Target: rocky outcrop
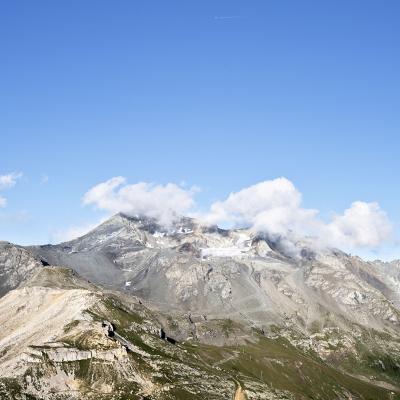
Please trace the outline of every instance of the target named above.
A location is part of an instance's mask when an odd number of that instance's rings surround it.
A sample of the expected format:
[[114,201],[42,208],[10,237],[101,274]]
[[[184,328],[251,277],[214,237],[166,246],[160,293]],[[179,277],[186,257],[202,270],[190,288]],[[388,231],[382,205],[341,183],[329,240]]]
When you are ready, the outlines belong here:
[[172,227],[164,228],[151,219],[130,217],[122,214],[118,214],[81,238],[55,246],[42,246],[29,249],[50,264],[67,265],[91,281],[139,297],[153,307],[167,313],[179,312],[205,315],[209,319],[228,318],[260,327],[285,324],[289,320],[300,329],[308,329],[317,321],[324,321],[328,315],[337,321],[345,319],[372,329],[399,331],[400,283],[399,268],[397,264],[372,264],[335,250],[325,249],[312,250],[309,242],[297,243],[290,253],[278,239],[272,241],[265,235],[257,234],[248,230],[225,230],[205,226],[193,219],[183,218]]
[[[11,291],[0,300],[0,398],[56,400],[64,399],[87,400],[127,399],[180,400],[191,398],[215,400],[230,400],[234,397],[252,399],[289,399],[302,398],[347,399],[351,397],[363,400],[372,398],[390,400],[399,392],[396,376],[389,376],[399,361],[394,356],[400,352],[397,337],[365,330],[360,326],[353,325],[353,332],[325,327],[310,336],[302,334],[288,323],[273,330],[263,331],[228,318],[211,319],[199,314],[170,315],[151,310],[127,294],[99,289],[65,268],[43,267],[21,288]],[[365,382],[352,376],[357,365],[361,365],[360,372],[369,367],[384,382],[385,388],[378,382]],[[342,371],[345,365],[335,368],[329,365],[330,360],[340,356],[345,359],[354,358],[350,375]],[[355,350],[365,334],[374,340],[361,342],[368,349],[379,348],[367,356],[368,364],[362,364],[363,353]],[[171,332],[183,334],[186,328],[187,336],[174,346],[166,341]],[[261,273],[257,281],[262,286],[263,279]],[[276,279],[277,286],[282,280]],[[253,300],[249,297],[244,302]]]
[[111,362],[116,361],[122,361],[127,359],[127,351],[125,347],[121,346],[117,348],[106,350],[81,350],[69,347],[58,347],[50,349],[42,348],[29,348],[29,351],[24,353],[20,356],[20,360],[22,360],[31,363],[42,363],[44,359],[59,363],[66,362],[72,362],[92,359]]
[[19,286],[22,282],[27,281],[38,268],[42,267],[43,264],[39,257],[34,256],[31,252],[19,246],[17,246],[7,242],[0,242],[0,297],[4,295],[11,290]]

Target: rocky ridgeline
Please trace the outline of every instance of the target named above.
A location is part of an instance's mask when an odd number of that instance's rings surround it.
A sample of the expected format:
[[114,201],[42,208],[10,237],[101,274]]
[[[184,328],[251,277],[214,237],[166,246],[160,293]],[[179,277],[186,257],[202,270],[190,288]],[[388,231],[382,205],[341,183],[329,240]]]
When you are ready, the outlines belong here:
[[183,218],[172,227],[164,228],[147,218],[134,218],[119,214],[81,238],[66,243],[25,248],[2,242],[0,246],[0,326],[0,398],[60,400],[65,398],[78,399],[184,399],[189,398],[230,399],[234,396],[243,399],[400,399],[400,323],[400,263],[367,262],[333,249],[315,250],[310,242],[297,243],[288,251],[283,242],[246,230],[227,230],[206,226],[192,219]]
[[224,230],[203,225],[197,221],[184,217],[172,227],[165,228],[158,225],[154,220],[130,217],[118,214],[81,238],[58,245],[33,247],[29,249],[38,258],[49,264],[68,266],[90,281],[140,298],[150,306],[167,313],[182,312],[203,315],[210,319],[227,318],[244,322],[263,328],[273,325],[282,325],[289,317],[298,328],[306,331],[317,323],[332,319],[338,322],[344,320],[382,331],[398,332],[400,295],[400,268],[398,264],[370,263],[336,250],[312,250],[312,242],[299,242],[289,251],[283,241],[270,239],[265,235],[256,234],[248,230]]
[[14,289],[23,282],[29,279],[37,268],[40,268],[43,264],[40,259],[27,250],[22,247],[11,244],[7,242],[0,242],[0,296],[2,296],[12,289]]
[[29,353],[24,353],[20,356],[20,360],[29,363],[43,363],[44,360],[48,360],[52,362],[56,362],[60,363],[65,362],[72,362],[93,359],[110,362],[127,360],[127,350],[124,346],[118,347],[120,348],[105,350],[81,350],[71,347],[67,347],[41,348],[36,347],[29,349]]

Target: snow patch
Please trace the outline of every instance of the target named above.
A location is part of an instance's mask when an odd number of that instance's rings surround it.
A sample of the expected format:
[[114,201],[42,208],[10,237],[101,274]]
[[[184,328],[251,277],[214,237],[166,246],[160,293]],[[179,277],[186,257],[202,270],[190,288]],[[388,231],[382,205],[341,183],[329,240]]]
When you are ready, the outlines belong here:
[[155,233],[154,231],[153,237],[158,238],[162,238],[166,235],[165,232],[160,232],[156,231]]
[[209,257],[207,256],[216,257],[228,257],[239,256],[247,252],[249,250],[237,247],[228,247],[210,248],[212,247],[208,248],[201,249],[201,253],[202,257]]

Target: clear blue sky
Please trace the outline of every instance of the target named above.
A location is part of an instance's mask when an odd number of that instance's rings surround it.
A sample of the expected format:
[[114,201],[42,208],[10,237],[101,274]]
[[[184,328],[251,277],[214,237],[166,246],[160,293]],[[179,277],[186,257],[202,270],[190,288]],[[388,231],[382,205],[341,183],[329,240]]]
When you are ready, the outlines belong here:
[[0,175],[19,170],[24,174],[15,187],[0,193],[8,202],[8,206],[0,210],[0,238],[20,243],[49,242],[53,231],[96,220],[96,211],[81,205],[81,197],[93,185],[117,175],[126,176],[130,182],[144,181],[161,183],[185,181],[203,188],[196,200],[203,206],[234,191],[263,180],[284,176],[291,180],[302,193],[304,206],[319,209],[324,217],[332,211],[341,212],[355,200],[378,201],[396,226],[400,223],[399,195],[400,101],[400,1],[214,1],[3,1],[0,5]]

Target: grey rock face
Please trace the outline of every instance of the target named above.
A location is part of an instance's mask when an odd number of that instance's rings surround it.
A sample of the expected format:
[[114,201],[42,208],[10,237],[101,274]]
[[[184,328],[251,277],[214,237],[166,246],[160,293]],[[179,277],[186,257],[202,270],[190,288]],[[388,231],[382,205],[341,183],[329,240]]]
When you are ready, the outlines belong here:
[[42,264],[39,258],[33,256],[31,252],[22,247],[11,244],[7,242],[0,242],[0,297],[7,293],[9,291],[15,288],[22,282],[27,280],[37,268],[41,268]]
[[246,230],[226,230],[205,226],[192,219],[183,218],[171,228],[167,229],[160,226],[153,220],[128,217],[122,214],[118,214],[86,235],[73,241],[53,246],[33,247],[29,250],[51,265],[64,265],[74,269],[85,278],[103,286],[139,296],[152,306],[168,312],[184,312],[204,315],[209,318],[229,318],[248,322],[258,326],[287,323],[306,328],[317,322],[329,321],[348,321],[381,330],[386,329],[398,331],[400,291],[399,266],[395,264],[370,263],[335,250],[313,251],[304,244],[298,243],[298,257],[285,253],[285,248],[278,240],[272,241],[265,237]]
[[[15,398],[16,390],[49,400],[64,398],[89,399],[129,398],[136,395],[156,400],[196,398],[219,399],[243,398],[254,399],[324,398],[329,399],[400,399],[398,371],[400,363],[399,301],[400,285],[399,263],[367,262],[335,250],[313,250],[305,243],[297,243],[296,251],[288,253],[283,242],[245,230],[222,230],[185,218],[167,230],[151,220],[117,215],[83,237],[66,243],[25,248],[7,243],[0,243],[1,290],[0,309],[0,398]],[[177,340],[174,345],[164,339],[168,336]],[[113,326],[114,335],[110,335],[106,325]]]

